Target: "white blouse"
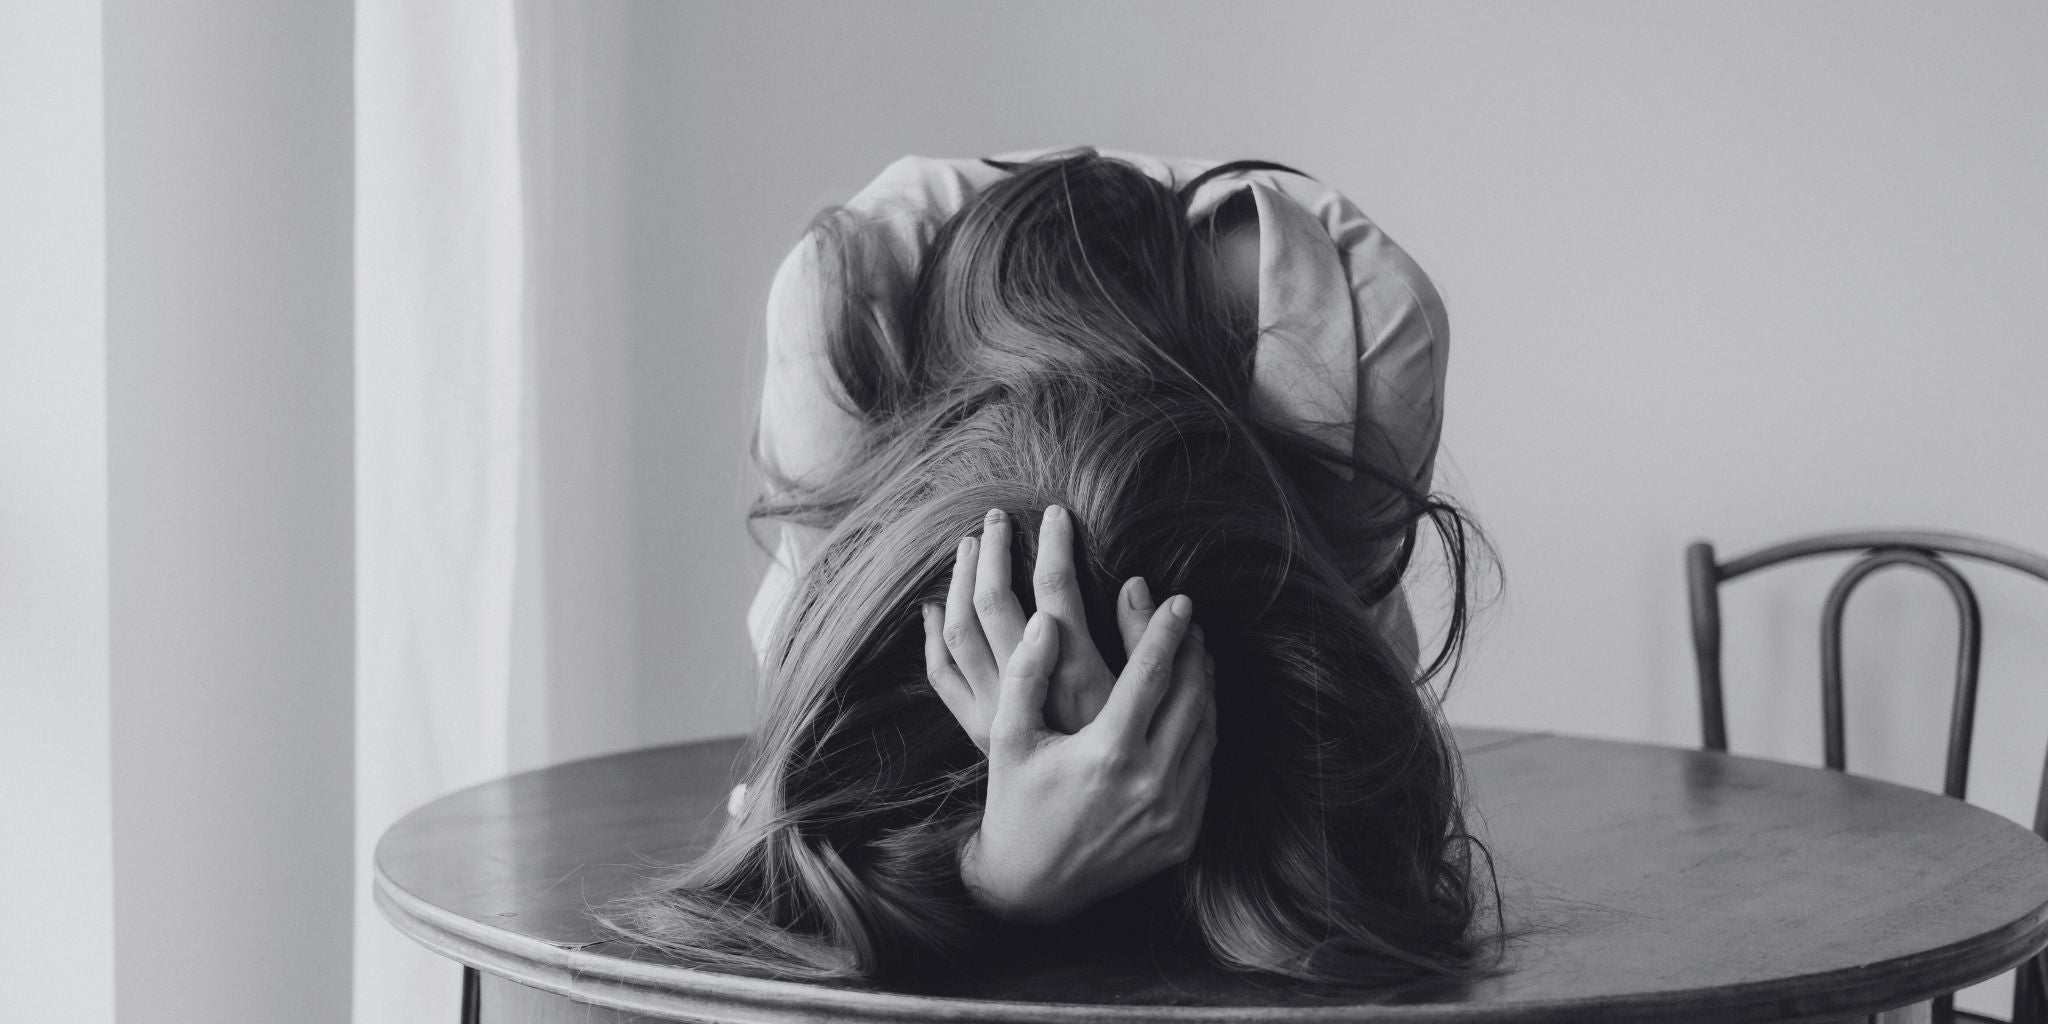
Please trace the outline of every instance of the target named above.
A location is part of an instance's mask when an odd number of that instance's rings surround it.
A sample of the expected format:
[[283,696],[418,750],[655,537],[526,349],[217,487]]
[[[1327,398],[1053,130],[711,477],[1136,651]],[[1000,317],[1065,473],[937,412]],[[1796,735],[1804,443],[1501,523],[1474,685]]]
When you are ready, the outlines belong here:
[[[1252,412],[1351,451],[1376,435],[1425,490],[1430,484],[1442,423],[1449,325],[1442,300],[1422,270],[1345,196],[1311,179],[1284,171],[1255,170],[1219,175],[1196,190],[1187,212],[1191,221],[1203,219],[1239,190],[1250,189],[1257,209],[1259,341],[1254,360]],[[807,235],[782,262],[770,290],[766,326],[768,356],[759,423],[758,453],[777,473],[794,480],[831,464],[861,429],[859,419],[838,404],[825,344],[827,326],[819,300],[816,243]],[[977,194],[1010,173],[977,160],[908,156],[895,161],[846,205],[872,223],[878,248],[894,257],[895,267],[876,267],[871,285],[884,295],[906,294],[938,229]],[[782,523],[776,554],[749,609],[748,628],[759,659],[797,577],[823,533]],[[1219,162],[1100,150],[1101,155],[1126,161],[1175,189]],[[1419,643],[1404,594],[1398,589],[1375,608],[1407,663],[1417,662]],[[1025,161],[1070,147],[999,155],[1003,162]]]

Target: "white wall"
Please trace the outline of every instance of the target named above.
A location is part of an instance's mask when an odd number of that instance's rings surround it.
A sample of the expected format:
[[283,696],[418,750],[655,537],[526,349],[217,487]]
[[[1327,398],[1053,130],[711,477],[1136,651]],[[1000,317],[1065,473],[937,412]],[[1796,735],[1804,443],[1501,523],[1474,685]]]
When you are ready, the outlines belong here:
[[[1496,539],[1508,582],[1449,705],[1456,721],[1692,744],[1698,740],[1680,555],[1685,541],[1707,536],[1732,553],[1801,532],[1871,525],[1949,527],[2048,551],[2048,287],[2048,9],[2029,5],[1769,4],[1073,4],[635,5],[631,67],[637,159],[634,305],[645,353],[636,393],[647,477],[649,613],[679,627],[644,635],[642,659],[672,696],[656,710],[678,734],[733,721],[747,674],[741,618],[757,562],[742,539],[738,477],[758,378],[762,299],[772,271],[812,211],[845,197],[900,154],[963,155],[1069,142],[1211,158],[1264,157],[1301,167],[1349,193],[1419,260],[1446,294],[1454,330],[1445,478]],[[1851,609],[1852,766],[1933,787],[1952,631],[1939,588],[1912,577],[1876,579]],[[1827,572],[1804,569],[1740,584],[1726,594],[1732,736],[1739,750],[1808,759],[1818,756],[1816,623]],[[1976,794],[1988,807],[2029,818],[2048,716],[2040,672],[2048,662],[2048,587],[1981,575],[1988,620]]]
[[[802,6],[642,4],[635,8],[636,262],[646,463],[673,477],[645,505],[675,507],[649,548],[676,565],[665,598],[690,611],[653,665],[688,662],[703,687],[746,675],[736,632],[745,586],[745,556],[734,531],[766,281],[807,217],[905,152],[958,156],[1068,141],[1216,158],[1263,156],[1300,166],[1350,193],[1419,259],[1447,295],[1455,328],[1446,477],[1497,540],[1509,583],[1452,706],[1461,720],[1690,742],[1696,733],[1679,556],[1687,539],[1710,536],[1731,553],[1796,532],[1871,524],[1944,526],[2048,548],[2048,420],[2036,398],[2048,374],[2048,192],[2048,73],[2034,56],[2048,37],[2048,13],[2019,5],[1954,11],[1856,4],[1761,6],[1285,4],[1256,19],[1229,4]],[[1900,637],[1927,595],[1880,577],[1866,596],[1873,639],[1898,646],[1849,669],[1876,672],[1947,633]],[[1780,593],[1762,581],[1729,593],[1731,675],[1764,671],[1810,646],[1804,634],[1760,640],[1743,603]],[[2016,627],[1991,640],[1986,700],[2032,711],[2018,681],[2048,650]],[[1737,700],[1735,732],[1772,742],[1782,731]],[[2029,590],[1988,585],[1987,604],[2026,601]],[[1806,670],[1786,663],[1783,675],[1807,699]],[[1945,671],[1945,646],[1925,666]]]
[[0,874],[13,882],[0,964],[11,1019],[87,1021],[123,1021],[346,1020],[349,1012],[351,583],[349,2],[278,6],[225,3],[13,3],[0,13],[0,431],[0,688],[9,702],[0,720]]
[[114,995],[108,628],[104,178],[102,172],[101,16],[98,4],[0,4],[0,271],[0,489],[0,728],[0,877],[10,880],[6,927],[0,927],[0,984],[10,1012],[23,1020],[111,1021]]
[[108,462],[110,477],[114,949],[122,1021],[348,1020],[352,892],[352,740],[351,5],[348,0],[274,5],[193,0],[105,5]]
[[[1689,742],[1696,736],[1678,554],[1697,535],[1735,551],[1792,533],[1853,525],[1941,525],[2048,549],[2048,419],[2036,397],[2048,373],[2048,194],[2048,16],[2038,7],[1511,5],[1222,4],[638,4],[625,5],[626,223],[561,227],[558,237],[598,245],[623,229],[632,365],[562,370],[559,395],[624,378],[632,464],[586,467],[606,493],[630,486],[637,562],[576,569],[609,595],[625,572],[641,601],[631,637],[594,622],[591,659],[640,669],[646,741],[739,732],[752,698],[742,614],[760,564],[740,527],[763,298],[772,269],[809,216],[905,152],[957,155],[1070,142],[1218,158],[1260,156],[1300,166],[1350,193],[1427,267],[1449,300],[1455,336],[1446,470],[1499,544],[1509,584],[1450,706],[1458,721]],[[0,611],[5,687],[31,714],[3,718],[8,820],[19,806],[56,846],[3,846],[38,943],[0,956],[11,999],[70,1001],[69,1019],[106,1019],[113,982],[133,1019],[341,1019],[348,1015],[350,724],[349,4],[238,4],[105,4],[54,4],[0,10],[0,218],[0,472],[11,482],[0,528]],[[1852,764],[1926,785],[1934,781],[1933,686],[1950,662],[1940,596],[1919,581],[1879,580],[1852,623]],[[1740,750],[1807,756],[1820,573],[1800,569],[1729,591],[1731,727]],[[1988,645],[1977,794],[1998,811],[2028,813],[2048,709],[2035,680],[2048,655],[2042,588],[1987,579]],[[602,172],[572,164],[562,180],[602,189]],[[611,84],[592,79],[578,102],[601,102]]]

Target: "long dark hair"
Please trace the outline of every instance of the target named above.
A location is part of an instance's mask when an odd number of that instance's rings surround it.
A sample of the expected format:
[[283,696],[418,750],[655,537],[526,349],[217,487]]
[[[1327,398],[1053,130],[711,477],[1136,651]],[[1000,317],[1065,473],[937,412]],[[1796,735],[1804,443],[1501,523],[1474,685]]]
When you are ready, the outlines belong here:
[[[766,717],[746,748],[744,805],[707,855],[607,912],[613,929],[695,966],[787,978],[886,978],[963,956],[999,928],[965,893],[954,857],[980,818],[987,764],[924,678],[919,604],[943,598],[955,546],[994,507],[1019,518],[1013,577],[1028,610],[1037,516],[1051,503],[1069,508],[1078,529],[1078,569],[1096,643],[1117,667],[1113,596],[1123,579],[1142,574],[1157,594],[1188,593],[1215,659],[1219,732],[1204,828],[1189,860],[1123,897],[1134,912],[1226,967],[1325,983],[1375,985],[1473,970],[1475,893],[1457,761],[1427,679],[1452,661],[1465,633],[1471,536],[1464,516],[1372,451],[1341,453],[1248,412],[1256,327],[1207,286],[1206,251],[1186,217],[1191,188],[1172,191],[1130,165],[1087,152],[1015,165],[942,227],[906,295],[876,288],[865,221],[850,209],[827,211],[810,231],[826,290],[831,364],[846,405],[864,425],[849,455],[826,471],[776,483],[752,514],[826,529],[765,651]],[[1402,658],[1369,608],[1399,583],[1424,520],[1443,537],[1452,601],[1448,638],[1426,671]]]

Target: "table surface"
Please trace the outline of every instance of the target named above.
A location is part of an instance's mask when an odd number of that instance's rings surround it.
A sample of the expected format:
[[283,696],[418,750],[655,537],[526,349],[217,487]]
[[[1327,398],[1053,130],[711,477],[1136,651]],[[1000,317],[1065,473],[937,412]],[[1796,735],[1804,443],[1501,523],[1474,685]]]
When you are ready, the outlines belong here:
[[663,1016],[720,1020],[1241,1020],[1253,1006],[1262,1019],[1333,1021],[1819,1020],[1867,1013],[1929,998],[2007,970],[2048,943],[2048,844],[2020,825],[1956,800],[1857,776],[1732,755],[1546,734],[1456,729],[1471,784],[1471,825],[1495,852],[1511,939],[1501,972],[1477,982],[1410,986],[1368,1000],[1319,998],[1217,969],[1163,966],[1139,949],[1126,962],[1024,963],[911,991],[765,980],[689,970],[601,934],[587,910],[703,850],[721,822],[739,740],[717,740],[592,759],[497,780],[432,801],[393,825],[376,849],[375,898],[387,917],[413,939],[460,962],[580,1002]]

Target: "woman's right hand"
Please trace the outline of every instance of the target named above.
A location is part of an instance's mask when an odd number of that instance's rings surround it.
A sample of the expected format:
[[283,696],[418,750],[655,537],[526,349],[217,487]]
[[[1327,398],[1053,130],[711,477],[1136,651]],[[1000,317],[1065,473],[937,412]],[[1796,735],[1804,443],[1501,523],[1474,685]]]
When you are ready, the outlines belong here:
[[1054,923],[1189,857],[1199,832],[1207,797],[1215,735],[1212,662],[1198,641],[1182,642],[1192,625],[1191,599],[1177,595],[1152,615],[1098,716],[1071,735],[1048,728],[1044,710],[1051,674],[1060,654],[1060,632],[1046,612],[1034,613],[1005,665],[990,737],[987,799],[979,831],[961,848],[961,877],[976,901],[1007,920]]

